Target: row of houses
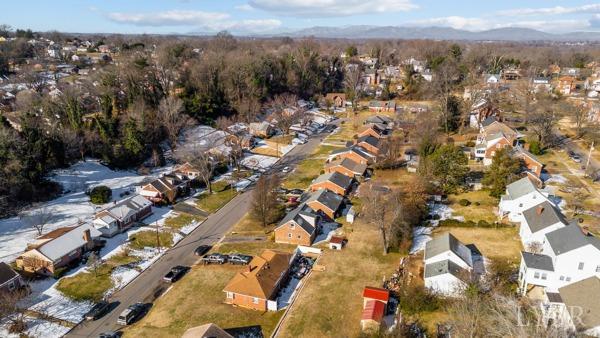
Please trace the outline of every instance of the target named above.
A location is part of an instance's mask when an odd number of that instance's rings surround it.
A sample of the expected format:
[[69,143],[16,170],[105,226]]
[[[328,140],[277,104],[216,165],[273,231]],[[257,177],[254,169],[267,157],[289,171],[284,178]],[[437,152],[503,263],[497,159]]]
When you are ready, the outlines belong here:
[[542,185],[541,175],[544,164],[532,154],[521,146],[520,140],[524,135],[500,121],[496,117],[492,116],[485,119],[481,124],[475,145],[474,152],[474,157],[486,166],[491,165],[494,157],[499,150],[509,148],[511,156],[521,159],[524,166],[522,175],[526,176],[535,181],[538,185]]
[[334,151],[330,155],[324,169],[325,173],[317,177],[310,185],[307,192],[301,197],[299,205],[285,216],[274,230],[276,243],[282,243],[311,246],[320,230],[322,220],[334,220],[339,214],[345,204],[345,198],[351,191],[354,185],[364,178],[369,172],[368,166],[376,161],[377,157],[381,150],[382,144],[381,140],[386,136],[389,131],[386,127],[385,132],[375,124],[369,124],[358,136],[349,147]]
[[519,235],[522,243],[526,250],[521,253],[521,261],[519,271],[519,291],[523,294],[540,301],[540,305],[545,319],[570,330],[596,336],[600,336],[600,309],[598,299],[600,299],[600,239],[591,234],[587,229],[578,225],[576,220],[569,221],[554,203],[549,192],[540,189],[526,177],[507,186],[506,193],[501,199],[499,207],[499,216],[519,224]]

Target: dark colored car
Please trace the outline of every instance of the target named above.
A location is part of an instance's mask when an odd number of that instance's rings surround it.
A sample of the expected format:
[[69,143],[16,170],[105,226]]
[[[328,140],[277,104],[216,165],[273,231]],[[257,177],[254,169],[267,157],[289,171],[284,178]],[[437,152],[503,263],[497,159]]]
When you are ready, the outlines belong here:
[[131,305],[120,314],[117,320],[117,324],[122,325],[129,325],[142,315],[146,310],[146,305],[140,302]]
[[214,264],[212,263],[219,264],[225,264],[228,260],[229,256],[221,254],[218,253],[214,253],[203,257],[202,260],[204,264]]
[[245,265],[249,264],[252,259],[252,256],[240,254],[232,254],[234,255],[229,255],[229,259],[228,260],[230,264],[239,265]]
[[99,335],[98,337],[101,338],[117,338],[121,337],[121,333],[119,332],[111,331],[107,331],[109,332],[104,332]]
[[84,320],[96,320],[103,316],[109,309],[110,308],[110,304],[105,301],[101,301],[97,303],[84,315]]
[[177,281],[178,280],[188,271],[188,267],[180,266],[174,266],[163,278],[164,281],[172,283]]
[[292,189],[288,191],[288,194],[292,195],[296,195],[300,196],[301,195],[304,193],[304,190],[300,189]]
[[194,250],[194,254],[198,256],[202,256],[206,254],[212,247],[209,245],[201,245]]

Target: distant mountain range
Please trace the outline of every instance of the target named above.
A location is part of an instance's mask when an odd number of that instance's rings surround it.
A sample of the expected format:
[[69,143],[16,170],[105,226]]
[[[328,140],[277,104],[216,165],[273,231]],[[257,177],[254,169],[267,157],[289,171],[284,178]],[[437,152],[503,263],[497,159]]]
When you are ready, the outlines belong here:
[[549,33],[527,28],[503,28],[473,32],[475,31],[462,30],[446,27],[414,27],[392,26],[362,26],[330,27],[318,26],[285,33],[271,34],[270,36],[308,37],[313,36],[319,38],[379,39],[423,39],[446,40],[489,41],[518,41],[522,42],[531,41],[558,41],[562,42],[573,41],[600,41],[600,32],[573,32],[561,34]]

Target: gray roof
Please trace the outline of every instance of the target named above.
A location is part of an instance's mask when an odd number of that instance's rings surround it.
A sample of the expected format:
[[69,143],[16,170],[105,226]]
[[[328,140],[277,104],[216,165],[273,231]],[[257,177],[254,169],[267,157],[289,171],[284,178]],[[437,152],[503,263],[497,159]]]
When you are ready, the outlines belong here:
[[316,225],[308,221],[307,218],[314,218],[318,217],[314,210],[308,206],[304,203],[299,205],[299,206],[288,213],[286,215],[279,223],[278,227],[282,226],[291,221],[293,221],[297,224],[308,233],[311,234],[316,230]]
[[546,234],[546,237],[552,249],[556,255],[560,255],[587,245],[591,245],[600,250],[600,240],[592,235],[590,234],[584,234],[581,228],[576,224],[569,224],[569,225]]
[[455,237],[449,233],[445,233],[441,235],[436,237],[430,241],[426,243],[425,252],[425,258],[426,260],[448,251],[452,251],[454,253],[464,261],[467,265],[472,266],[471,250],[463,244]]
[[554,271],[552,259],[550,256],[540,254],[536,254],[527,252],[521,252],[524,262],[528,269],[529,268],[547,271]]
[[324,205],[334,212],[338,210],[343,201],[343,197],[326,189],[319,189],[311,194],[309,198],[305,201],[308,203],[313,201],[317,201]]
[[359,174],[360,175],[364,174],[367,168],[367,166],[368,165],[359,163],[349,158],[344,158],[340,163],[340,165],[350,170],[355,173]]
[[369,159],[375,157],[369,153],[363,148],[359,146],[353,146],[351,147],[344,148],[338,149],[336,149],[332,151],[331,152],[332,155],[340,154],[349,152],[353,152],[365,159]]
[[352,182],[352,178],[349,178],[349,177],[337,172],[330,172],[332,173],[328,173],[321,175],[315,179],[314,184],[320,183],[328,181],[342,188],[346,189],[350,186]]
[[600,277],[594,276],[568,285],[563,287],[559,288],[560,297],[569,310],[576,307],[582,311],[578,312],[581,315],[580,322],[576,320],[578,330],[586,330],[600,326],[600,302],[597,300],[600,299]]
[[124,219],[128,217],[132,216],[144,208],[153,204],[141,195],[136,195],[129,198],[122,200],[104,210],[108,212],[114,217],[122,221]]
[[529,178],[525,177],[512,183],[507,186],[507,191],[509,198],[513,200],[521,197],[535,191],[538,191],[537,187],[533,183]]
[[0,262],[0,286],[18,276],[18,275],[9,265],[4,262]]
[[69,253],[83,246],[87,243],[84,239],[84,231],[89,230],[92,238],[100,237],[101,233],[93,226],[87,223],[75,227],[71,230],[56,238],[47,241],[37,248],[37,250],[52,261],[56,261]]
[[518,145],[513,148],[513,155],[518,156],[526,156],[538,163],[542,165],[543,165],[543,161],[542,163],[538,158],[528,151],[526,150],[522,147]]
[[484,128],[485,127],[493,123],[494,122],[499,121],[493,116],[489,116],[481,122],[481,124]]
[[366,143],[372,146],[377,147],[379,146],[379,139],[370,135],[366,135],[368,136],[363,136],[357,139],[357,143],[365,142]]
[[565,218],[559,210],[551,203],[547,201],[544,201],[540,203],[524,211],[523,210],[523,215],[532,233],[535,233],[555,224],[560,222],[565,225],[569,224]]
[[455,263],[449,260],[445,260],[436,262],[425,265],[424,274],[425,278],[433,277],[449,273],[461,280],[468,281],[469,277],[469,271],[461,267]]
[[[382,115],[376,115],[367,118],[366,121],[368,123],[389,124],[388,123],[392,122],[392,120],[390,117]],[[382,103],[385,101],[371,101],[370,104],[371,106],[371,103],[376,102],[377,104]],[[386,103],[393,102],[391,101],[387,101],[389,102],[385,102]]]
[[554,303],[563,303],[562,296],[561,298],[560,293],[555,293],[546,291],[546,295],[548,299],[549,302]]

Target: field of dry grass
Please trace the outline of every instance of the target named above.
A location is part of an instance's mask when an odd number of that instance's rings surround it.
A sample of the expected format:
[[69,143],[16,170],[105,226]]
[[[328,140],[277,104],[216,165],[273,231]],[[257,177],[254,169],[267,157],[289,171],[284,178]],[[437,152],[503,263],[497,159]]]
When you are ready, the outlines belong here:
[[[499,202],[496,198],[489,196],[489,192],[482,190],[478,191],[470,191],[454,195],[448,197],[450,203],[449,207],[453,209],[453,215],[464,217],[465,221],[469,221],[470,220],[476,222],[480,220],[484,220],[491,223],[498,220],[496,209]],[[471,204],[467,206],[463,206],[459,204],[460,199],[465,199],[471,202]],[[480,205],[475,205],[476,201]]]
[[[244,266],[222,265],[195,266],[165,294],[156,300],[150,312],[141,320],[124,331],[124,337],[180,337],[189,328],[209,323],[215,323],[224,329],[257,325],[261,326],[264,337],[268,337],[274,329],[284,311],[262,312],[236,307],[223,303],[225,296],[222,290],[232,277]],[[227,243],[216,246],[212,251],[226,253],[235,252],[256,255],[268,248],[292,252],[295,247],[269,242],[249,243]]]
[[279,337],[356,337],[360,335],[360,316],[362,312],[362,291],[365,286],[375,286],[380,287],[384,277],[389,277],[399,262],[401,255],[397,253],[390,253],[384,257],[378,230],[373,227],[357,222],[351,227],[344,227],[349,244],[341,251],[333,251],[326,249],[317,264],[324,266],[324,271],[314,271],[305,286],[285,321],[279,333]]

